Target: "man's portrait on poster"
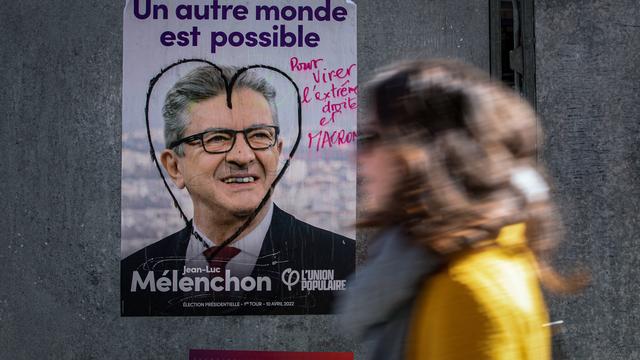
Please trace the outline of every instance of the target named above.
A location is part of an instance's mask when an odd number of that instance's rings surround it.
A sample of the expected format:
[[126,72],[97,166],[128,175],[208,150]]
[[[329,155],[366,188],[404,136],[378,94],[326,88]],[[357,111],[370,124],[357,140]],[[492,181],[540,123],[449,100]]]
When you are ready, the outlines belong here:
[[[329,313],[336,291],[345,286],[344,279],[354,270],[355,246],[353,239],[308,224],[277,206],[271,197],[273,190],[292,158],[295,148],[286,157],[276,102],[276,89],[257,71],[207,63],[195,68],[177,80],[166,94],[162,107],[165,148],[157,154],[156,163],[165,183],[169,181],[177,188],[186,190],[193,206],[193,220],[185,216],[169,186],[169,191],[186,223],[183,229],[129,255],[121,261],[122,315],[157,315],[288,314]],[[282,273],[286,272],[300,274],[318,281],[302,281],[293,291]],[[283,157],[287,160],[284,166],[280,165]]]

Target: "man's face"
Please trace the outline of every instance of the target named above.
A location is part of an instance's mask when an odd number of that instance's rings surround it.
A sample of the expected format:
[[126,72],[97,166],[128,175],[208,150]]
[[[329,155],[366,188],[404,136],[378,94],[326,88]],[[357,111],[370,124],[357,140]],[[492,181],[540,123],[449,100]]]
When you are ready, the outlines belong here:
[[[199,207],[207,208],[207,213],[218,213],[222,215],[247,216],[258,206],[277,174],[279,156],[282,148],[281,140],[274,146],[264,150],[254,150],[249,147],[242,133],[238,133],[233,147],[228,153],[214,154],[205,152],[199,141],[184,145],[184,157],[177,157],[177,168],[180,178],[176,183],[179,187],[186,187],[192,199],[196,212]],[[186,110],[190,122],[184,134],[188,136],[214,128],[222,128],[241,130],[258,125],[273,125],[273,118],[268,102],[260,93],[250,89],[238,88],[232,92],[232,110],[227,107],[225,94],[214,97],[192,105]],[[250,182],[239,182],[235,180],[246,181],[248,177]]]

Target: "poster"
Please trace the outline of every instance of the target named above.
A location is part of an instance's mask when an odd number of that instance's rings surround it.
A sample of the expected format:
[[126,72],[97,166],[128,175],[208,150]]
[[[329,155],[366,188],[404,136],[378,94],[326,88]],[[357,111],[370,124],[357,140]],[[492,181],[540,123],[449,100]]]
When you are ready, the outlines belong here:
[[123,26],[121,276],[121,315],[126,316],[181,316],[270,314],[330,314],[335,296],[348,287],[347,278],[355,268],[356,172],[355,166],[357,94],[356,5],[344,0],[304,1],[128,0],[125,8]]

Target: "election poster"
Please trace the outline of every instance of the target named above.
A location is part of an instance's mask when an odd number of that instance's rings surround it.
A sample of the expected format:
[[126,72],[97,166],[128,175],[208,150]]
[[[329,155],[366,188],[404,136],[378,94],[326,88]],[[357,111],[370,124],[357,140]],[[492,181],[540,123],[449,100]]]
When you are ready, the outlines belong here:
[[168,316],[330,314],[335,298],[348,287],[348,278],[355,268],[356,177],[355,168],[357,95],[356,4],[342,0],[294,1],[128,0],[124,9],[123,26],[121,233],[121,315],[126,316]]

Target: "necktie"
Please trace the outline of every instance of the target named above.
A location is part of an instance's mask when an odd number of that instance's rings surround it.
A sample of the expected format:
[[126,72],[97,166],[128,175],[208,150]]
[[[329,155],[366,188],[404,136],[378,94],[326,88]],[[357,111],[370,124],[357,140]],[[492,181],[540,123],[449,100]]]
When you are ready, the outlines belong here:
[[209,267],[214,268],[220,268],[220,276],[224,278],[225,274],[226,267],[230,260],[241,252],[239,249],[231,246],[224,246],[214,257],[213,254],[218,248],[216,247],[212,247],[204,251],[203,254],[208,261]]

